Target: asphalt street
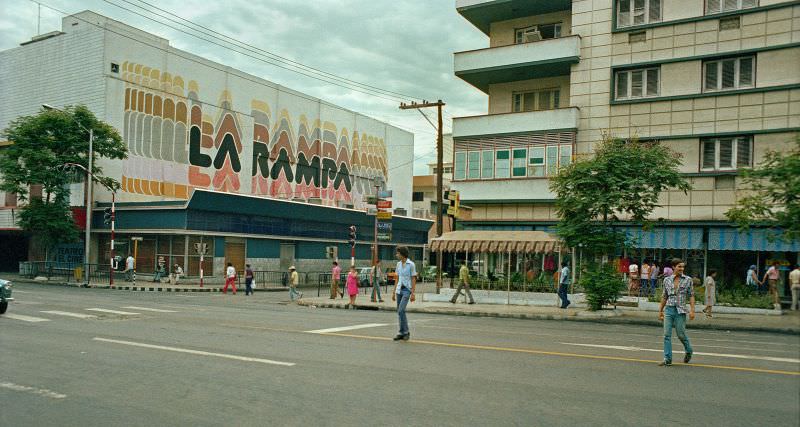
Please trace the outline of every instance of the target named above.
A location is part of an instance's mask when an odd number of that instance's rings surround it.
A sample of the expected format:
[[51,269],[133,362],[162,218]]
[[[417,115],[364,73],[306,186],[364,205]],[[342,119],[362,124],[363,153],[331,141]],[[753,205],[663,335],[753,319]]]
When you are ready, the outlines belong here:
[[397,322],[395,312],[308,308],[289,303],[285,293],[259,293],[254,296],[119,291],[16,284],[14,294],[17,300],[0,319],[0,426],[219,425],[459,425],[618,425],[800,426],[800,336],[718,331],[689,331],[696,355],[689,365],[682,364],[682,345],[674,338],[675,366],[660,367],[662,335],[659,327],[411,314],[411,342],[393,342]]

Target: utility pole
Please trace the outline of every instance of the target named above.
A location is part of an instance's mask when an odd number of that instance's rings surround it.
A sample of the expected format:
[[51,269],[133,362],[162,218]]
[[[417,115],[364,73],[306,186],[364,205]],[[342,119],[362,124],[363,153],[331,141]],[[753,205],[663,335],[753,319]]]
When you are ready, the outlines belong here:
[[[437,143],[436,197],[437,202],[436,219],[436,236],[441,237],[443,230],[443,154],[442,108],[445,105],[440,99],[433,103],[423,100],[422,104],[414,102],[410,104],[401,103],[400,109],[416,109],[433,107],[437,107],[438,117]],[[437,278],[436,293],[438,294],[442,285],[442,266],[443,262],[440,251],[437,257]]]

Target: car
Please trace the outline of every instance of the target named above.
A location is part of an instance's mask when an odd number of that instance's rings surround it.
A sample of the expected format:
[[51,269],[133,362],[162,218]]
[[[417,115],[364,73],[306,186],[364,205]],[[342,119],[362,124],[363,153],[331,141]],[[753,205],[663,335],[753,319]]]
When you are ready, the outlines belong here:
[[10,301],[14,300],[11,296],[12,288],[12,284],[9,280],[0,279],[0,314],[4,314],[7,310]]

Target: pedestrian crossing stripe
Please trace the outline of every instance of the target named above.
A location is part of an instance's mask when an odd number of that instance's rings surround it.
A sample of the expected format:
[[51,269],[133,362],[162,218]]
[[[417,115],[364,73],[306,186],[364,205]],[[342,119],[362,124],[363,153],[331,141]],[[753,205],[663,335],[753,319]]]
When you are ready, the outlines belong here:
[[35,317],[16,314],[6,314],[1,317],[17,320],[34,323],[51,321],[50,319]]
[[58,311],[51,311],[41,311],[41,313],[56,315],[71,317],[85,319],[96,319],[97,316],[89,314]]

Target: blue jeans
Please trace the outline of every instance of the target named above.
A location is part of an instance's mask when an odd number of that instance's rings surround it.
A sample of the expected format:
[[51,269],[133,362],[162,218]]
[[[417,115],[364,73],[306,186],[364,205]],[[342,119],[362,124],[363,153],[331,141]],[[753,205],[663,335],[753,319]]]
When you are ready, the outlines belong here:
[[371,296],[371,301],[381,301],[382,299],[380,291],[380,285],[379,283],[376,279],[373,283],[373,288]]
[[657,278],[650,278],[649,283],[648,296],[652,295],[656,295],[655,294],[657,287]]
[[298,291],[296,287],[289,286],[289,294],[291,301],[293,301],[301,296],[301,292]]
[[405,335],[409,333],[409,329],[408,324],[406,313],[406,308],[409,302],[411,293],[407,288],[402,288],[399,294],[396,295],[397,306],[397,310],[399,321],[399,335]]
[[558,291],[558,295],[561,301],[561,308],[565,308],[571,303],[568,299],[567,292],[569,287],[569,283],[560,283]]
[[686,353],[693,353],[685,328],[687,315],[678,313],[676,306],[666,306],[664,316],[664,360],[671,362],[672,360],[672,328],[675,328],[678,338],[682,343]]

